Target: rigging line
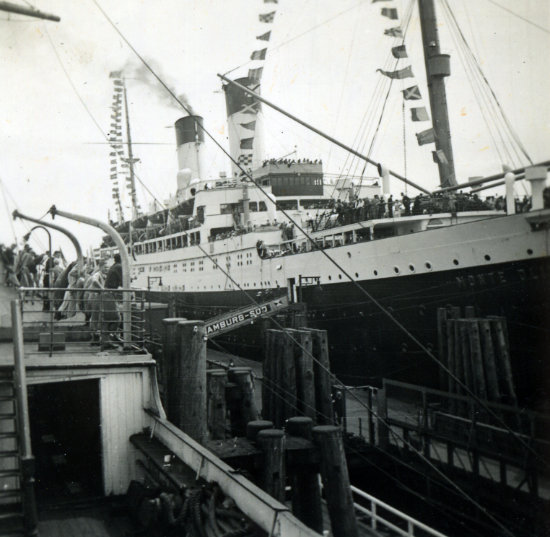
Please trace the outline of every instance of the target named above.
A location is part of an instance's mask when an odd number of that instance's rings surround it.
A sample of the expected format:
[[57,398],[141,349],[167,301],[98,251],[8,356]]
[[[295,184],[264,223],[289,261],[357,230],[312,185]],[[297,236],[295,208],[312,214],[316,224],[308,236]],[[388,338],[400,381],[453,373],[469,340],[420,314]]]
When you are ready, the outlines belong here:
[[[63,63],[51,36],[45,23],[43,23],[43,29],[47,36],[53,51],[63,72],[73,91],[86,112],[96,127],[109,144],[114,150],[113,145],[117,145],[110,141],[102,128],[81,96],[66,68]],[[162,202],[154,195],[137,174],[134,174],[136,178],[154,200],[158,202],[162,207],[166,208]]]
[[[501,419],[460,379],[453,373],[415,336],[360,284],[334,259],[324,250],[320,248],[314,240],[288,212],[281,209],[283,214],[310,242],[315,250],[319,251],[328,261],[341,271],[351,283],[375,305],[382,313],[411,339],[424,353],[450,376],[469,395],[491,415],[501,423],[510,434],[546,466],[550,466],[526,443]],[[138,52],[101,7],[97,0],[91,0],[121,38],[157,80],[184,110],[191,115],[190,111],[164,82],[150,65]],[[257,187],[270,202],[276,205],[276,201],[271,198],[261,184],[254,180],[252,176],[242,167],[201,123],[196,124],[231,161],[241,172],[244,180],[245,178]],[[251,298],[249,294],[236,283],[230,275],[218,266],[226,276],[228,276],[247,297]],[[208,258],[213,259],[199,244],[198,246]],[[329,374],[333,375],[327,370]],[[453,483],[454,486],[459,487]]]
[[[362,0],[362,1],[342,11],[320,23],[289,39],[277,45],[270,48],[270,52],[272,52],[303,36],[320,27],[334,20],[344,14],[356,8],[362,4],[366,2],[366,0]],[[242,64],[235,67],[224,73],[224,77],[225,76],[251,63],[253,60],[248,60]]]
[[532,21],[505,7],[493,0],[487,0],[487,1],[509,13],[523,21],[539,29],[548,34],[550,34],[550,30],[544,27],[539,25]]
[[531,164],[533,164],[532,160],[512,126],[507,117],[493,89],[476,59],[465,37],[447,0],[443,0],[443,2],[446,6],[456,27],[463,42],[474,61],[474,64],[484,81],[492,95],[497,106],[502,116],[502,118],[508,128],[510,133],[518,145],[524,155]]

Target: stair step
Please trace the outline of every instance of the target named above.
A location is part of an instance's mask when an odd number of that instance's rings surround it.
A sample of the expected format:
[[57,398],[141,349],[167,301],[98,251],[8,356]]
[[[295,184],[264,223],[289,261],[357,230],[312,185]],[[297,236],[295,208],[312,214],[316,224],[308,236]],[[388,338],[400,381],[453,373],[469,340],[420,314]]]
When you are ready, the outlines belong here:
[[1,470],[0,471],[0,479],[4,478],[13,477],[20,477],[20,470],[16,468],[11,468],[13,469]]
[[8,512],[0,512],[0,522],[10,520],[15,520],[23,518],[23,516],[22,512],[16,511],[10,511]]
[[0,458],[17,457],[19,457],[19,452],[16,450],[7,450],[5,451],[0,451]]
[[15,489],[10,489],[0,490],[0,498],[4,499],[7,498],[12,498],[21,497],[22,494],[20,489],[18,488],[13,488]]

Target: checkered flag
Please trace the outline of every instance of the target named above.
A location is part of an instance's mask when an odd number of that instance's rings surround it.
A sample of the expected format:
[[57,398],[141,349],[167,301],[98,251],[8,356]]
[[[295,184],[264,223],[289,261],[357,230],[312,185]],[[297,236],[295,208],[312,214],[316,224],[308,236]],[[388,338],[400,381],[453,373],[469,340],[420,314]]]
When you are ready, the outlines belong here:
[[238,158],[238,163],[244,166],[250,165],[252,162],[252,154],[240,154]]

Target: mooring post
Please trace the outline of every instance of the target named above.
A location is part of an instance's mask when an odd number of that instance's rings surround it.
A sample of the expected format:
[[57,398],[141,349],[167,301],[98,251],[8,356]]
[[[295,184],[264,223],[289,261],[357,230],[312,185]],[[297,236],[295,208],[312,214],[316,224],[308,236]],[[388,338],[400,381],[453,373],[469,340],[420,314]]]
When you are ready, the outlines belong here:
[[227,383],[227,371],[224,369],[215,369],[211,370],[207,370],[207,422],[210,439],[216,440],[225,438],[226,422],[226,406],[225,391]]
[[299,410],[303,415],[311,418],[312,420],[316,420],[315,396],[314,371],[312,349],[312,338],[311,333],[306,330],[295,330],[285,329],[300,343],[296,353],[296,374],[297,396],[297,405]]
[[179,334],[178,323],[186,319],[183,318],[166,318],[162,320],[164,327],[164,331],[162,345],[162,355],[159,365],[158,363],[160,376],[163,388],[164,402],[168,411],[172,407],[171,398],[174,394],[175,387],[173,383],[174,378],[172,374],[172,369],[178,358],[179,348]]
[[331,522],[332,533],[333,537],[358,537],[358,530],[350,484],[341,431],[339,427],[331,425],[313,427],[313,437],[321,452],[321,473],[328,510]]
[[281,402],[282,410],[282,418],[283,422],[289,418],[296,415],[297,411],[297,396],[296,373],[295,350],[295,346],[292,335],[285,330],[281,333],[283,347],[282,360],[282,367],[280,380],[282,391],[282,398]]
[[262,451],[264,456],[264,463],[261,472],[261,476],[262,488],[275,499],[284,502],[285,500],[285,483],[286,479],[285,464],[285,451],[284,446],[285,442],[284,433],[281,429],[265,429],[258,432],[256,439],[258,445]]
[[235,367],[228,370],[228,380],[237,386],[239,394],[238,398],[231,407],[231,415],[232,433],[236,436],[244,436],[246,433],[247,422],[259,419],[259,413],[254,400],[254,389],[252,377],[252,369],[249,367]]
[[[292,511],[295,516],[310,528],[320,533],[323,531],[323,526],[321,496],[317,470],[313,464],[300,464],[289,469],[292,493]],[[289,436],[294,436],[310,440],[312,439],[312,432],[313,422],[312,418],[299,416],[290,418],[287,422],[286,431]]]
[[332,404],[331,389],[332,384],[330,373],[330,366],[327,331],[323,330],[308,329],[312,336],[312,340],[314,363],[314,375],[315,393],[317,417],[317,423],[322,424],[334,424],[334,417]]
[[206,387],[206,345],[204,321],[194,320],[178,322],[179,338],[179,359],[175,363],[177,367],[173,372],[174,380],[177,388],[175,400],[174,416],[169,418],[177,427],[200,443],[204,442],[207,436]]
[[266,420],[255,420],[248,423],[246,430],[246,435],[247,439],[251,442],[256,442],[258,433],[263,430],[269,429],[273,429],[273,422]]

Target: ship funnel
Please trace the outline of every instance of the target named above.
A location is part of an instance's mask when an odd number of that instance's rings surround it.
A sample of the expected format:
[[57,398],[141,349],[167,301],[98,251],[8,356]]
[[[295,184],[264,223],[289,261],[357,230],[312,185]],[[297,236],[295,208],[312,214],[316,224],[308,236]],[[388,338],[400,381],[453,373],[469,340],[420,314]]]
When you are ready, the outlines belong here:
[[178,199],[183,199],[185,190],[193,179],[200,179],[205,170],[204,159],[204,132],[202,128],[203,120],[201,116],[191,115],[180,118],[175,122],[175,126],[177,145],[178,169],[177,180],[177,195]]
[[[223,86],[225,92],[227,115],[229,144],[231,157],[241,165],[246,171],[257,169],[260,165],[262,151],[258,125],[259,115],[261,104],[258,100],[238,87],[232,84],[227,84]],[[250,76],[237,79],[235,81],[257,93],[261,92],[259,79]],[[232,168],[233,176],[239,176],[241,173],[238,167],[233,164]]]

